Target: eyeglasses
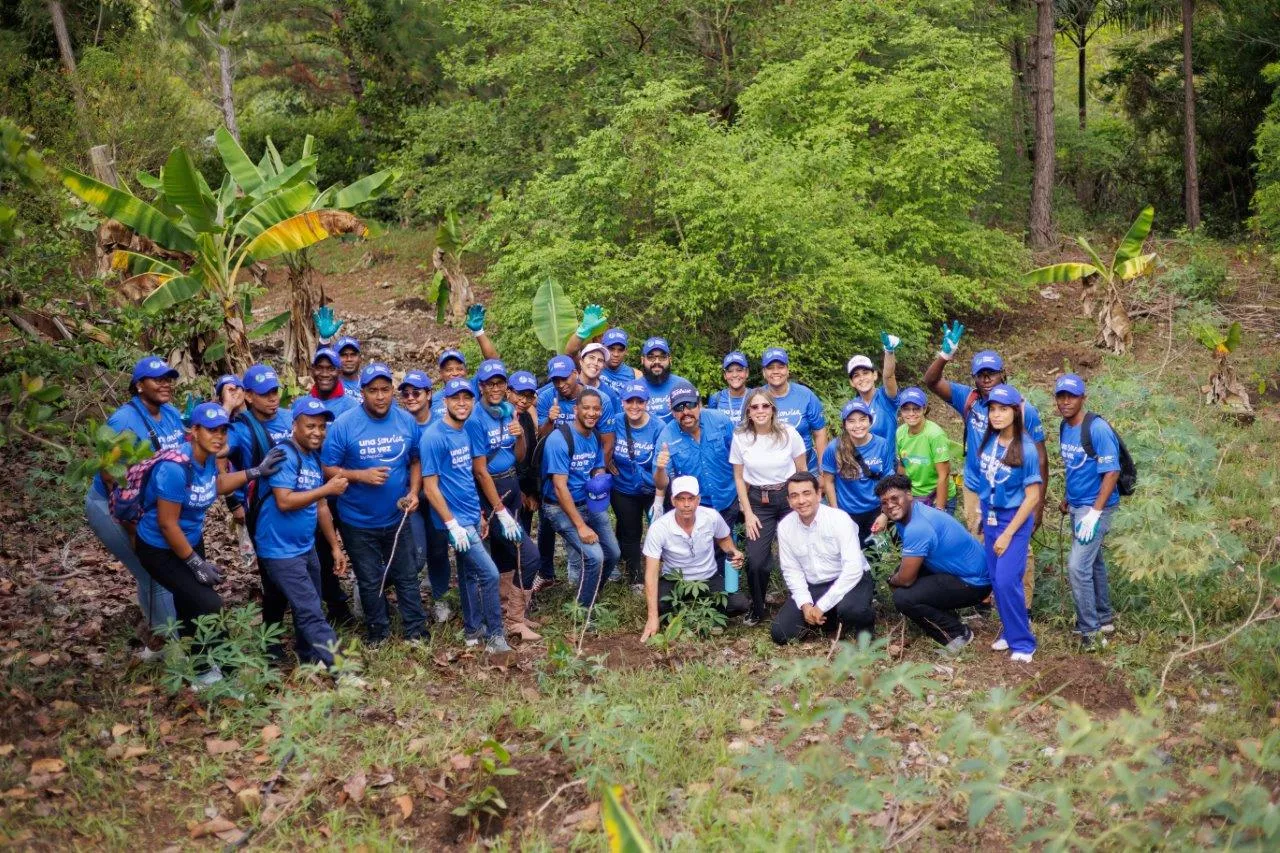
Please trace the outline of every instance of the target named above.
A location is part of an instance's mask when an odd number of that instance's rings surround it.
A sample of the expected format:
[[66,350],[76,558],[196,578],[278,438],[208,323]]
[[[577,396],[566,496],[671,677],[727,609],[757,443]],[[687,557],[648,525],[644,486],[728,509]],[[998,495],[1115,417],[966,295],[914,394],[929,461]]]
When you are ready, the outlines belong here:
[[671,407],[671,410],[676,413],[679,413],[697,408],[699,404],[695,402],[682,402]]
[[752,404],[748,407],[750,411],[760,411],[771,410],[775,407],[767,403],[761,403],[757,404]]

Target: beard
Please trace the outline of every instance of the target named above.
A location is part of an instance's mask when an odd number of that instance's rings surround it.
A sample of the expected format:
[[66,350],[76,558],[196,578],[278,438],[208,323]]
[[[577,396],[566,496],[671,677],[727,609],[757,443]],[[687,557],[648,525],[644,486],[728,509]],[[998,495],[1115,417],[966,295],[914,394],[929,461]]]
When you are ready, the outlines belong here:
[[671,374],[671,369],[668,364],[667,366],[647,368],[645,376],[649,383],[655,385],[661,385],[668,379]]

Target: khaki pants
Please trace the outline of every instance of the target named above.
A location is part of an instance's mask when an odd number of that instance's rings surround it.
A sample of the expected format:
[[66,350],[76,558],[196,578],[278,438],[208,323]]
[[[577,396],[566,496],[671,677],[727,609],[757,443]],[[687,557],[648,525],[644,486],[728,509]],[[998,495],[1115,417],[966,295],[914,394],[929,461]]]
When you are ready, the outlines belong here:
[[[980,498],[977,492],[972,491],[967,488],[963,488],[964,517],[966,525],[971,533],[980,539],[982,538],[981,527],[981,515]],[[1033,549],[1028,548],[1023,584],[1027,609],[1030,610],[1035,586],[1035,561]]]

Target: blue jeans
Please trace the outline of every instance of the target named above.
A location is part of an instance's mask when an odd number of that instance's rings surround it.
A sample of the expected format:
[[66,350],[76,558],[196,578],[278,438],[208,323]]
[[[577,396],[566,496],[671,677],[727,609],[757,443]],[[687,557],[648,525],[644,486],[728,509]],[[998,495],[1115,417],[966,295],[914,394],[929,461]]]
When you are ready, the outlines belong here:
[[[1104,624],[1110,624],[1114,618],[1110,601],[1108,576],[1103,554],[1104,537],[1110,527],[1115,507],[1102,510],[1093,540],[1087,544],[1082,544],[1073,538],[1068,560],[1068,573],[1077,615],[1076,629],[1085,637],[1096,634]],[[1071,526],[1073,533],[1076,524],[1092,507],[1070,507]]]
[[259,556],[259,563],[266,574],[285,596],[292,611],[295,633],[295,646],[298,657],[303,663],[319,662],[330,668],[334,662],[332,650],[337,644],[337,635],[324,616],[320,595],[320,562],[314,547],[305,554],[287,558],[270,558]]
[[981,507],[981,520],[987,568],[991,578],[996,607],[1002,623],[1001,635],[1007,642],[1012,652],[1033,653],[1038,645],[1031,629],[1023,585],[1023,579],[1034,526],[1033,518],[1028,517],[1012,537],[1009,546],[1002,555],[996,556],[993,545],[1016,514],[1017,508],[995,509],[997,525],[987,525],[988,508],[984,501]]
[[367,642],[380,643],[390,635],[390,625],[386,601],[381,591],[384,565],[391,559],[386,576],[386,586],[395,588],[405,639],[417,639],[428,635],[416,568],[414,564],[414,547],[411,533],[406,525],[392,551],[398,525],[373,529],[357,528],[344,521],[340,523],[342,539],[353,567],[365,616]]
[[415,512],[408,517],[416,552],[413,564],[419,568],[425,563],[429,582],[433,599],[438,602],[447,594],[450,586],[450,568],[447,533],[433,527],[428,517],[422,512]]
[[474,526],[466,526],[466,531],[471,545],[465,552],[455,552],[459,569],[459,588],[462,601],[462,612],[464,631],[469,634],[490,637],[500,637],[504,635],[499,590],[499,574],[498,569]]
[[570,554],[576,552],[581,555],[583,565],[577,599],[580,606],[589,607],[593,604],[600,587],[612,574],[620,558],[620,549],[607,511],[592,513],[587,512],[584,505],[577,508],[587,526],[597,534],[598,542],[594,544],[584,544],[569,517],[560,506],[544,503],[543,512],[558,535],[564,539]]
[[172,594],[148,574],[135,552],[126,531],[111,515],[107,497],[99,493],[91,485],[85,498],[85,514],[89,525],[105,547],[135,577],[138,587],[137,600],[148,625],[155,629],[177,619]]

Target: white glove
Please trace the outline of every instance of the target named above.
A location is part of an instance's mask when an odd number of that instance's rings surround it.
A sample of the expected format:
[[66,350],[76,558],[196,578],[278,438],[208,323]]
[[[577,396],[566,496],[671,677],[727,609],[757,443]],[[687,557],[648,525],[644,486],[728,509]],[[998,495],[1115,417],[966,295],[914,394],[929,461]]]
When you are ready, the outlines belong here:
[[465,528],[455,519],[451,519],[446,524],[447,531],[452,545],[457,553],[467,552],[471,546],[470,538]]
[[648,523],[651,525],[659,518],[663,515],[663,496],[660,492],[656,497],[654,502],[647,512]]
[[1075,538],[1081,544],[1088,544],[1094,539],[1097,531],[1097,527],[1101,517],[1101,511],[1096,509],[1091,508],[1084,515],[1075,525]]
[[522,528],[505,507],[497,511],[496,515],[501,525],[502,536],[509,541],[517,542],[521,540],[523,533]]

